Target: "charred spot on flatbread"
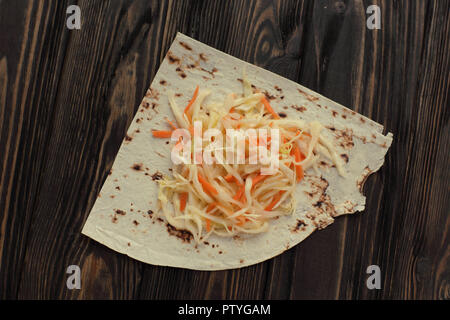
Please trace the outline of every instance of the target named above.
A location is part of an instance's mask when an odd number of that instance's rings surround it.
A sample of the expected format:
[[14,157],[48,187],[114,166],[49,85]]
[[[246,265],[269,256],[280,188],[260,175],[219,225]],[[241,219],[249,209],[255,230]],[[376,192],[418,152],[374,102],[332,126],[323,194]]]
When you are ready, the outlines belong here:
[[177,66],[176,71],[181,78],[183,78],[183,79],[187,77],[186,73],[179,67],[178,68]]
[[292,230],[294,232],[296,232],[300,230],[301,231],[303,231],[307,225],[305,221],[301,219],[297,219],[297,223],[296,224]]
[[364,185],[367,180],[368,176],[372,173],[372,170],[367,166],[365,167],[360,179],[357,181],[357,185],[358,189],[362,192]]
[[115,213],[119,215],[126,215],[126,212],[123,210],[119,209],[115,209]]
[[189,51],[193,50],[192,49],[189,45],[182,41],[179,41],[179,44],[185,49]]
[[344,153],[339,156],[347,163],[349,162],[349,156],[346,154]]
[[267,100],[272,100],[276,99],[276,96],[275,96],[271,94],[270,94],[266,89],[263,93],[265,96]]
[[336,129],[334,132],[338,143],[341,147],[347,150],[352,148],[354,147],[353,136],[353,130],[349,128],[345,128],[347,129],[340,130]]
[[297,91],[302,95],[308,100],[312,102],[313,102],[319,99],[319,98],[309,94],[302,90],[298,88],[297,87]]
[[151,177],[153,181],[161,180],[163,177],[163,175],[159,172],[155,172]]
[[180,64],[181,60],[177,57],[170,51],[167,54],[167,58],[170,64]]
[[166,223],[167,231],[169,234],[178,238],[184,242],[190,243],[193,238],[193,236],[189,231],[185,230],[180,230],[167,223],[167,225]]
[[155,100],[159,100],[159,95],[160,95],[159,91],[153,88],[149,88],[146,93],[145,96],[146,98]]
[[136,171],[143,171],[143,164],[141,163],[135,163],[131,168]]
[[125,136],[125,142],[131,142],[133,139],[133,137],[127,134]]
[[293,105],[290,107],[300,112],[303,112],[307,110],[308,109],[304,106],[299,106]]

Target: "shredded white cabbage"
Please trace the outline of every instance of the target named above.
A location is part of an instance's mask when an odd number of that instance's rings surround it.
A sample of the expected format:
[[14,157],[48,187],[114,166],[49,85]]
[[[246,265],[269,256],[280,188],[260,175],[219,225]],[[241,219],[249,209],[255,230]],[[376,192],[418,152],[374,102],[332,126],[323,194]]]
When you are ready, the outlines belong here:
[[[169,224],[179,229],[187,230],[192,233],[196,241],[204,240],[212,234],[228,237],[241,233],[254,234],[268,231],[269,220],[279,216],[291,214],[296,209],[295,187],[303,179],[303,171],[311,167],[317,170],[317,163],[321,157],[325,157],[333,162],[340,175],[344,175],[343,166],[331,143],[320,134],[324,127],[316,120],[310,123],[297,119],[282,119],[273,111],[262,93],[254,93],[244,71],[243,94],[229,94],[223,102],[205,102],[212,91],[205,89],[198,92],[194,96],[187,114],[178,108],[173,93],[169,93],[169,102],[176,120],[180,128],[192,130],[192,121],[202,121],[203,129],[217,129],[225,136],[225,129],[279,129],[281,140],[279,144],[279,168],[274,174],[265,176],[261,174],[262,164],[229,164],[225,163],[203,164],[182,164],[174,167],[173,178],[166,177],[159,181],[160,185],[158,196],[160,207]],[[203,139],[202,144],[204,150],[213,141]],[[260,147],[270,149],[271,140],[266,145],[258,143]],[[235,155],[237,149],[229,150],[222,149]],[[249,149],[247,139],[246,153]]]

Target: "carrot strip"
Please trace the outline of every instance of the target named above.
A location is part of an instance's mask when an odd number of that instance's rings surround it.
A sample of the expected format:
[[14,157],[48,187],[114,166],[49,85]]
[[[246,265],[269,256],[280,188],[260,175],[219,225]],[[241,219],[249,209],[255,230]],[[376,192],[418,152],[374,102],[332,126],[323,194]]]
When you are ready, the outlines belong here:
[[304,173],[303,169],[301,165],[297,165],[299,166],[296,166],[296,172],[297,178],[297,182],[300,182],[304,177]]
[[208,233],[211,229],[211,220],[207,218],[205,218],[206,224],[206,230]]
[[275,119],[280,119],[280,117],[273,109],[270,105],[270,104],[264,96],[263,98],[262,96],[261,101],[264,105],[267,110],[270,112]]
[[243,192],[240,198],[240,201],[245,204],[246,204],[247,200],[245,192]]
[[239,187],[243,188],[244,186],[239,180],[232,175],[230,174],[229,174],[223,178],[228,182],[232,182],[234,181]]
[[194,136],[194,127],[192,125],[189,127],[189,131],[192,137]]
[[259,174],[259,175],[254,178],[253,177],[252,184],[252,188],[254,188],[256,184],[262,181],[268,177],[268,175],[263,175]]
[[178,129],[172,121],[171,121],[167,118],[165,119],[174,130]]
[[187,114],[190,108],[195,101],[198,95],[199,89],[199,87],[198,84],[195,90],[192,98],[186,107],[184,111],[184,113],[186,113]]
[[213,202],[209,204],[206,209],[206,212],[210,212],[211,211],[217,206],[217,202]]
[[243,184],[239,189],[235,196],[234,195],[233,199],[239,201],[244,193],[245,189],[245,187]]
[[180,211],[182,211],[183,212],[186,206],[188,195],[188,193],[187,192],[183,192],[179,194],[180,202]]
[[152,133],[154,137],[159,138],[171,138],[172,132],[172,131],[155,130],[153,130]]
[[[305,159],[305,157],[301,152],[299,148],[294,144],[294,145],[291,151],[291,154],[294,154],[295,160],[297,162],[299,162]],[[299,182],[303,179],[304,175],[303,169],[301,165],[296,165],[295,168],[296,168],[297,182]]]
[[241,226],[245,224],[248,220],[246,217],[240,216],[236,218],[238,221],[239,222],[235,225],[240,226]]
[[192,119],[190,115],[187,113],[184,114],[187,116],[189,124],[190,123],[192,123]]
[[201,183],[204,190],[204,191],[213,195],[217,195],[218,193],[218,191],[203,177],[199,174],[198,175],[198,179],[200,183]]
[[224,180],[228,182],[231,182],[235,179],[233,175],[229,174],[228,175],[224,177]]
[[265,208],[265,211],[271,211],[276,204],[280,201],[282,195],[285,191],[286,190],[282,190],[276,194],[273,198],[272,202]]

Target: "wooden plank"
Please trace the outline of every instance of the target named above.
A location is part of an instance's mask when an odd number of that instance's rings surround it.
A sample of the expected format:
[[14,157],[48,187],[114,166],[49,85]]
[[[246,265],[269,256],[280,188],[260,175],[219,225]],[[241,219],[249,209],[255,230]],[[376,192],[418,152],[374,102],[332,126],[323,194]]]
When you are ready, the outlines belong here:
[[[380,242],[374,244],[386,266],[383,289],[381,297],[403,299],[448,298],[449,282],[443,279],[449,274],[448,202],[441,190],[449,190],[450,180],[432,180],[437,175],[448,174],[448,148],[449,136],[448,119],[449,61],[450,3],[437,1],[424,3],[419,2],[411,6],[407,1],[403,4],[410,14],[407,20],[393,9],[392,20],[400,21],[404,18],[403,32],[399,34],[399,45],[391,45],[394,57],[389,74],[385,79],[394,79],[392,88],[386,94],[389,105],[396,106],[396,115],[384,114],[386,121],[396,128],[397,138],[386,171],[386,197],[383,213],[390,213],[392,217],[385,217]],[[447,144],[446,156],[439,153]]]
[[[362,78],[364,70],[361,65],[364,61],[365,50],[366,22],[365,5],[358,1],[329,1],[315,2],[309,16],[308,31],[305,35],[305,44],[302,67],[298,75],[298,82],[320,93],[329,98],[369,117],[373,118],[371,111],[364,108],[360,95],[365,85]],[[334,299],[339,298],[339,291],[345,284],[346,279],[342,277],[347,253],[343,250],[349,241],[348,233],[359,234],[360,230],[355,217],[361,214],[350,217],[345,216],[337,219],[334,224],[321,231],[316,232],[302,244],[295,248],[295,261],[292,278],[293,285],[290,294],[291,299]],[[368,217],[371,206],[364,213],[364,217]],[[369,201],[376,200],[371,193]],[[359,278],[363,285],[366,278]],[[350,241],[350,245],[355,245],[354,241]],[[353,257],[359,257],[356,253]]]
[[54,121],[53,104],[58,93],[58,85],[63,64],[68,37],[68,33],[63,30],[64,17],[50,14],[64,11],[64,2],[43,2],[17,1],[12,6],[10,2],[0,2],[0,77],[0,229],[0,297],[4,299],[13,299],[17,297],[31,222],[36,204],[42,168],[47,159],[46,146]]
[[[141,264],[97,244],[80,234],[82,226],[111,165],[135,111],[150,83],[148,68],[149,56],[156,56],[161,50],[145,40],[151,34],[163,32],[156,22],[157,2],[105,1],[79,1],[83,20],[81,30],[71,32],[57,95],[52,112],[55,119],[51,134],[46,142],[46,161],[41,170],[40,184],[28,239],[18,298],[133,298],[138,288]],[[66,268],[70,265],[81,266],[82,278],[82,290],[68,290],[66,286]],[[59,12],[46,12],[51,16],[56,14],[65,18],[65,7]],[[65,28],[62,20],[59,28]]]
[[[361,43],[356,45],[353,38],[339,38],[340,46],[354,47],[349,53],[359,53],[364,58],[342,56],[345,50],[336,48],[328,54],[329,60],[318,56],[310,61],[311,66],[318,60],[327,61],[327,71],[321,70],[320,78],[314,74],[309,77],[315,79],[318,91],[386,125],[387,129],[394,133],[394,143],[380,172],[369,179],[364,188],[368,200],[365,212],[339,221],[338,228],[332,227],[321,232],[326,235],[313,235],[309,241],[315,241],[311,246],[298,246],[292,298],[397,299],[414,298],[444,298],[449,285],[441,279],[448,275],[448,256],[444,253],[448,248],[448,202],[444,198],[442,190],[448,190],[448,179],[431,180],[430,175],[435,176],[435,171],[448,174],[447,163],[441,155],[441,161],[436,161],[437,150],[448,146],[448,121],[445,129],[445,115],[448,102],[447,97],[437,92],[448,92],[448,75],[438,70],[448,70],[448,57],[444,51],[448,46],[448,3],[399,2],[382,3],[384,21],[381,31],[364,30],[361,35],[355,36]],[[382,273],[382,290],[368,290],[365,282],[367,278],[366,269],[371,264],[379,265]],[[344,14],[358,18],[361,29],[354,25],[346,31],[344,23],[339,33],[346,34],[364,29],[364,14],[355,15],[356,2],[348,2]],[[335,17],[325,20],[327,13],[321,12],[314,16],[320,17],[320,24],[336,28]],[[316,52],[323,52],[325,44],[318,42]],[[319,30],[318,40],[322,38],[319,31],[327,27],[314,26],[312,30]],[[345,67],[345,60],[353,60],[351,68]],[[432,190],[437,194],[433,199],[430,195]],[[322,241],[325,245],[322,250],[318,250]],[[447,22],[438,29],[439,22]],[[321,11],[325,6],[315,9]],[[308,52],[314,52],[310,46]]]

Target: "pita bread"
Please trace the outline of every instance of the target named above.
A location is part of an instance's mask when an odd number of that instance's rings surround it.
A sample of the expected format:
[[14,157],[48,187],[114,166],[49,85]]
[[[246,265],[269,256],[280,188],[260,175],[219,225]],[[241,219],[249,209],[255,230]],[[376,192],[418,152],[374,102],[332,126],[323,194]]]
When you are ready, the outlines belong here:
[[[110,172],[84,226],[82,233],[114,250],[146,263],[199,270],[219,270],[242,267],[258,263],[273,257],[298,244],[316,230],[325,228],[339,216],[365,210],[365,198],[362,194],[362,187],[368,175],[379,170],[393,138],[392,134],[383,135],[383,126],[290,80],[235,58],[179,33],[172,44],[137,112],[122,144]],[[242,72],[244,68],[251,83],[270,98],[272,107],[279,112],[285,113],[288,118],[301,118],[308,122],[317,120],[327,128],[321,133],[332,142],[345,163],[346,177],[341,177],[329,162],[321,162],[319,175],[312,169],[306,171],[304,180],[297,187],[298,206],[294,214],[280,217],[270,222],[270,229],[266,233],[225,238],[213,235],[205,242],[195,243],[188,232],[172,228],[157,211],[158,180],[164,175],[171,175],[170,148],[165,139],[152,138],[151,129],[165,127],[164,117],[173,118],[167,98],[168,89],[174,92],[179,106],[187,104],[196,85],[213,89],[213,98],[222,99],[231,92],[242,92]]]

